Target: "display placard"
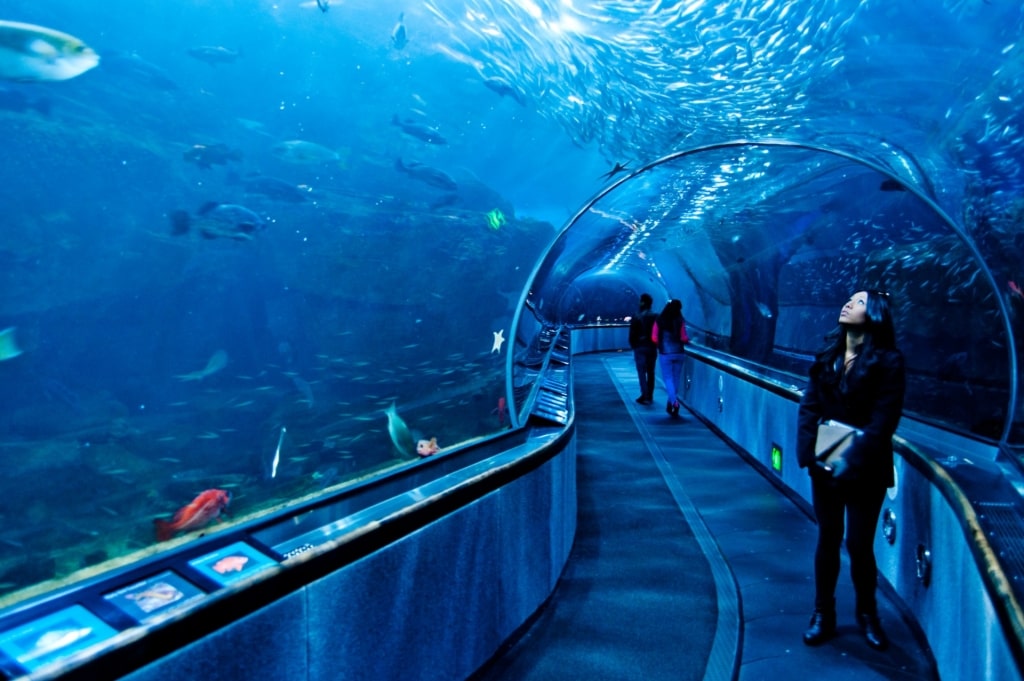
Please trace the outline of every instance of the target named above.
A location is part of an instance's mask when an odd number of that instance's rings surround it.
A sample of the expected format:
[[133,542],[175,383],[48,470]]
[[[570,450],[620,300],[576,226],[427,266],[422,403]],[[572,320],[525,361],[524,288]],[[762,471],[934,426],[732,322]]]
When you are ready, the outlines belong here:
[[26,669],[31,672],[49,663],[89,647],[115,635],[117,631],[81,605],[74,605],[0,634],[0,649]]
[[179,609],[203,597],[205,593],[197,587],[172,571],[166,571],[103,596],[106,600],[139,623],[145,623],[169,611]]
[[257,572],[276,566],[277,562],[243,542],[236,542],[217,551],[189,561],[190,565],[223,586],[249,577]]

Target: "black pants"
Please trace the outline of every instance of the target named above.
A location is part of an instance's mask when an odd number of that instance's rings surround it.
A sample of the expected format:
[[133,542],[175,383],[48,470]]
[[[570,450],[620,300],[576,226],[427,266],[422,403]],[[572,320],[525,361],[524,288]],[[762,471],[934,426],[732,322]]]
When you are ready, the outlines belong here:
[[847,551],[849,555],[851,576],[855,591],[857,613],[876,614],[877,567],[874,552],[874,535],[886,491],[884,487],[872,482],[836,480],[815,471],[812,475],[812,502],[818,525],[818,540],[815,555],[815,608],[826,612],[834,607],[834,596],[840,570],[840,551],[844,535],[844,519]]
[[648,399],[653,399],[653,395],[655,388],[655,369],[658,356],[658,352],[656,347],[641,347],[633,349],[635,363],[641,391],[641,397]]

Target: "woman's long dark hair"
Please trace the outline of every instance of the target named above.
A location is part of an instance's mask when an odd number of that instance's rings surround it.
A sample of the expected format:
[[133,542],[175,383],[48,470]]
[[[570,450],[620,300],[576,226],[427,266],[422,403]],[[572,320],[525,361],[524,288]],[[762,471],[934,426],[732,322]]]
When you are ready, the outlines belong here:
[[[867,289],[866,319],[861,328],[864,339],[858,355],[866,361],[856,363],[865,367],[874,362],[877,351],[895,349],[895,331],[890,298],[890,294],[878,290]],[[847,325],[841,323],[825,337],[826,345],[814,358],[819,370],[838,374],[846,349],[846,335]]]
[[676,299],[671,299],[664,307],[657,319],[659,328],[669,330],[678,333],[683,323],[684,319],[682,313],[682,302]]

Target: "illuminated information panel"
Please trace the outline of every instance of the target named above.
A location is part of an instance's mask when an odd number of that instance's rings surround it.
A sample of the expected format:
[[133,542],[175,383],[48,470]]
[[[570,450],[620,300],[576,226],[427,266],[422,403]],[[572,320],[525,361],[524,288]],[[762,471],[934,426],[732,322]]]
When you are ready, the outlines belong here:
[[247,578],[256,573],[278,565],[277,561],[270,558],[244,542],[236,542],[219,550],[189,561],[189,565],[222,586]]
[[146,623],[168,612],[182,609],[202,598],[206,593],[172,571],[165,571],[154,576],[104,595],[104,599],[139,623]]
[[42,666],[101,642],[115,635],[117,631],[80,605],[74,605],[0,634],[0,649],[28,671],[34,671]]

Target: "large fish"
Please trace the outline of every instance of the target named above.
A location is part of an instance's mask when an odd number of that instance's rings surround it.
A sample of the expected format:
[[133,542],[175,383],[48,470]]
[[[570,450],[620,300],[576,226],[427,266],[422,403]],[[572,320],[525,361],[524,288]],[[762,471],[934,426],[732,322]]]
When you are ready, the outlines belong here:
[[223,349],[219,349],[212,355],[203,369],[176,376],[180,381],[199,381],[222,370],[227,365],[228,359],[228,355]]
[[395,165],[396,170],[407,174],[414,179],[418,180],[434,187],[450,191],[457,191],[458,187],[454,180],[450,176],[438,169],[413,161],[404,164],[401,158],[397,158]]
[[395,447],[402,455],[407,456],[415,455],[416,451],[416,442],[404,420],[398,415],[395,403],[392,403],[386,411],[388,422],[387,426],[390,437]]
[[198,529],[219,518],[222,511],[227,508],[230,501],[230,495],[227,491],[219,489],[208,489],[199,494],[193,501],[178,510],[169,521],[158,519],[154,521],[158,541],[166,541],[172,537],[178,532]]
[[193,163],[201,169],[210,169],[214,165],[226,165],[229,161],[242,161],[242,154],[238,149],[233,149],[222,143],[208,144],[195,144],[183,153],[183,159],[187,162]]
[[187,234],[194,229],[205,239],[226,238],[243,241],[252,240],[257,232],[267,227],[265,221],[257,214],[244,206],[233,204],[221,204],[209,201],[198,209],[197,214],[193,216],[182,210],[177,210],[170,213],[169,217],[172,227],[172,235],[179,236]]
[[272,200],[293,203],[300,203],[305,201],[305,197],[311,190],[307,185],[298,186],[274,177],[258,175],[251,175],[243,179],[243,188],[246,193],[263,195]]
[[498,77],[491,77],[484,80],[484,85],[491,90],[503,97],[508,96],[522,106],[527,105],[520,92],[507,81]]
[[52,29],[36,25],[0,20],[0,78],[18,81],[59,81],[73,78],[95,67],[99,62],[99,56],[79,39]]
[[435,129],[411,119],[401,120],[397,115],[393,115],[392,124],[401,128],[403,132],[424,141],[432,144],[443,145],[447,144],[447,140]]
[[394,47],[399,50],[403,49],[408,42],[408,34],[404,22],[404,12],[400,13],[398,21],[393,28],[391,35],[391,40]]
[[233,63],[241,54],[237,51],[231,50],[222,46],[201,46],[187,49],[189,55],[214,67],[219,63]]

